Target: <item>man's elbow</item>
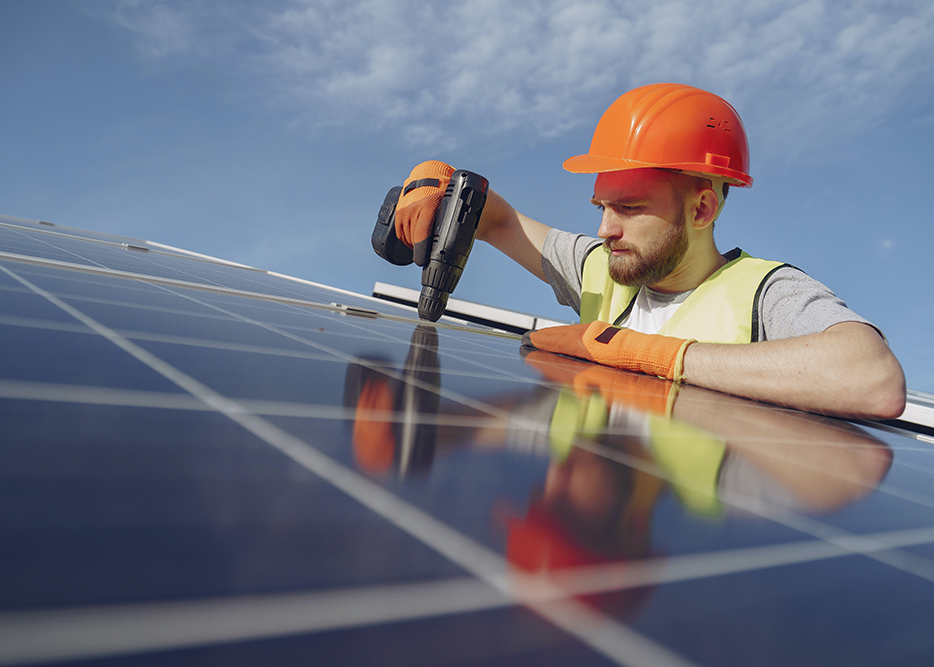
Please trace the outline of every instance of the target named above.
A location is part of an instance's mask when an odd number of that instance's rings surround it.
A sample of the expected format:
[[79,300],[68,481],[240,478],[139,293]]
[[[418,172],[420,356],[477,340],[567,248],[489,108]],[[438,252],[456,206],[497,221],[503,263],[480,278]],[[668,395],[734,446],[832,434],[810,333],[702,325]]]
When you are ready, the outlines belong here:
[[843,401],[849,404],[846,411],[853,417],[874,420],[897,419],[904,412],[906,401],[906,381],[901,365],[879,332],[875,329],[866,325],[851,323],[843,323],[833,328],[845,337],[840,349],[847,350],[845,366],[849,369],[839,376],[849,385],[849,389],[841,388],[849,397]]
[[868,390],[864,394],[865,405],[862,407],[866,418],[878,420],[898,418],[904,413],[906,402],[906,384],[903,369],[895,357],[890,353],[877,363],[873,373],[866,384]]

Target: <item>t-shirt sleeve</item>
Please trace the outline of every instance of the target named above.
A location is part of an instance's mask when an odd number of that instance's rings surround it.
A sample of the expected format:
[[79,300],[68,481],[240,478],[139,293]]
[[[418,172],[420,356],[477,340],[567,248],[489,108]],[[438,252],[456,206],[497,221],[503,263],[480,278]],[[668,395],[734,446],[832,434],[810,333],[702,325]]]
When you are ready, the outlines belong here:
[[557,229],[551,229],[544,239],[542,253],[542,268],[546,279],[552,287],[559,304],[571,306],[579,314],[581,295],[582,267],[585,258],[590,250],[602,242],[598,239],[581,234],[575,234]]
[[777,270],[768,280],[759,301],[760,321],[760,340],[776,340],[818,333],[838,323],[854,321],[873,325],[853,311],[827,287],[796,268],[787,267]]

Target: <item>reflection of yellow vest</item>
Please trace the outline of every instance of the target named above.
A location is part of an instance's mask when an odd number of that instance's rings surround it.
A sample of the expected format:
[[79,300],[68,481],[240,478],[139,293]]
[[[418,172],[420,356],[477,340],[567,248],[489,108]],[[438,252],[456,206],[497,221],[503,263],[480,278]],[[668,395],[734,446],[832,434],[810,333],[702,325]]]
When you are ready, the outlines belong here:
[[718,491],[720,470],[726,454],[726,446],[724,441],[691,425],[655,416],[649,416],[649,425],[651,453],[656,463],[667,475],[672,489],[685,507],[690,511],[701,516],[715,517],[723,513]]
[[[754,258],[737,249],[727,254],[728,262],[692,292],[658,333],[681,338],[692,338],[702,342],[731,343],[745,343],[758,341],[758,302],[762,288],[770,274],[787,264]],[[608,255],[597,245],[586,258],[583,267],[580,321],[585,324],[596,320],[618,324],[630,313],[640,288],[617,285],[609,276],[607,265]]]
[[[649,448],[655,462],[681,502],[689,511],[702,516],[715,517],[723,513],[718,493],[719,472],[725,456],[725,443],[720,439],[688,424],[671,420],[668,416],[649,415]],[[596,441],[607,427],[610,407],[599,393],[581,396],[567,388],[560,392],[551,420],[549,436],[553,460],[564,462],[578,438]]]

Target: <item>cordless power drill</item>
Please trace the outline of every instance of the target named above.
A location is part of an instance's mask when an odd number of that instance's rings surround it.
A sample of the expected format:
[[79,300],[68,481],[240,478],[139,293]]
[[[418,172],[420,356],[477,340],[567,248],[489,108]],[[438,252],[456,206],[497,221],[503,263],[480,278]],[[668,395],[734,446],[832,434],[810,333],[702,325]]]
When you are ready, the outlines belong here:
[[[420,318],[433,322],[437,321],[444,312],[450,294],[454,291],[467,261],[486,199],[488,187],[487,179],[471,171],[457,170],[452,175],[435,218],[431,238],[431,250],[428,263],[423,267],[418,312]],[[403,188],[398,185],[389,191],[381,207],[372,236],[372,245],[378,255],[393,264],[403,266],[413,263],[413,250],[398,239],[395,230],[395,210]]]

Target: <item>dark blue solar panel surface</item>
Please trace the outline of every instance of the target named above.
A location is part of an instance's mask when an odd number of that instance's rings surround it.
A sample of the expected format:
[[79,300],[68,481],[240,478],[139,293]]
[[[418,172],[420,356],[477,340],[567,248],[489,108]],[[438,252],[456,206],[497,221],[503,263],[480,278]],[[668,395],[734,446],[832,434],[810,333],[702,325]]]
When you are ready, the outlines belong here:
[[[0,664],[194,665],[199,664],[509,665],[921,665],[934,663],[934,450],[929,442],[894,429],[811,416],[521,349],[518,337],[446,320],[428,327],[403,307],[134,240],[0,217],[0,598]],[[332,303],[379,311],[357,315]]]

